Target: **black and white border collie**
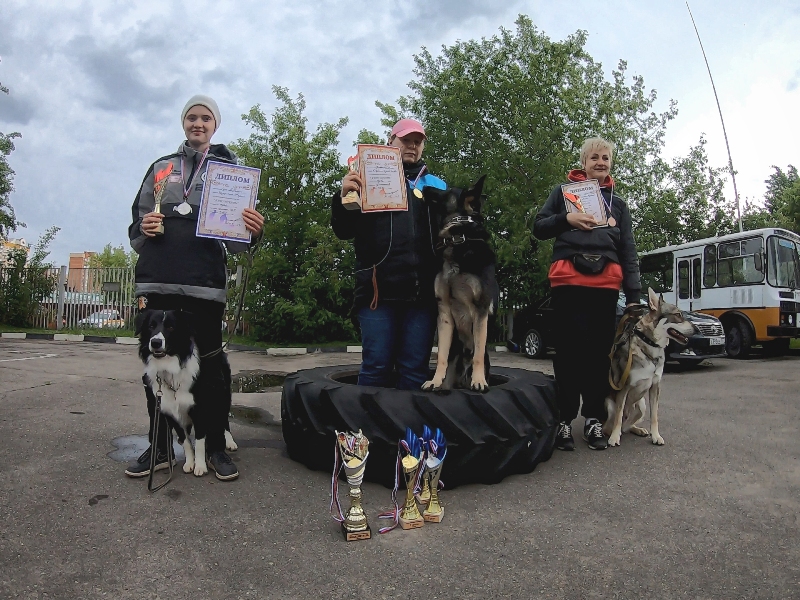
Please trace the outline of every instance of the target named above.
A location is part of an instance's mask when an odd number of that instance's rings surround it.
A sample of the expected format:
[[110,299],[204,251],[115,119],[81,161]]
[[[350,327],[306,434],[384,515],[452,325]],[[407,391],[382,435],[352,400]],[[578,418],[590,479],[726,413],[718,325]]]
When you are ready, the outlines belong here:
[[[232,451],[238,448],[230,432],[227,417],[230,407],[230,394],[225,394],[220,398],[201,393],[194,387],[200,375],[201,363],[199,353],[193,339],[191,317],[184,312],[176,310],[157,310],[149,309],[138,313],[136,330],[139,335],[139,355],[145,366],[143,381],[149,401],[154,401],[161,381],[161,410],[184,450],[186,459],[183,469],[185,473],[194,472],[195,477],[205,475],[208,471],[206,456],[205,438],[208,427],[208,417],[225,414],[225,437],[226,449]],[[225,384],[230,388],[230,371],[225,353],[218,355],[226,368]],[[204,405],[209,402],[224,402],[228,406],[221,406],[216,410]],[[189,437],[194,426],[196,446],[193,450]]]

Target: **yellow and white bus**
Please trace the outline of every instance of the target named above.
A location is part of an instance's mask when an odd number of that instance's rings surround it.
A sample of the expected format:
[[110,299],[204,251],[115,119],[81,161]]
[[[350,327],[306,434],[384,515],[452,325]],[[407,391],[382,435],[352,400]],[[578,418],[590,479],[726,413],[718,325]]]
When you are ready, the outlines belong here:
[[800,236],[785,229],[768,228],[721,236],[663,248],[639,255],[643,289],[650,287],[664,294],[664,298],[686,310],[714,315],[722,322],[726,337],[726,351],[730,357],[745,358],[755,343],[777,353],[787,351],[791,338],[800,337],[798,322],[800,315]]

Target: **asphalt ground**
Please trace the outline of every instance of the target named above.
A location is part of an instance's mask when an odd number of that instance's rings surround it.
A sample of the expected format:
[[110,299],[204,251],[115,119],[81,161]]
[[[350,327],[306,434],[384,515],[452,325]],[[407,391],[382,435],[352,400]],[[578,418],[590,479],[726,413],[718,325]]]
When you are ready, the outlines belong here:
[[[146,411],[134,346],[0,339],[0,598],[214,598],[615,598],[800,598],[800,459],[798,390],[800,357],[717,360],[695,369],[671,369],[664,381],[660,410],[663,448],[626,434],[620,448],[591,452],[580,439],[573,453],[558,452],[529,475],[511,477],[494,486],[472,485],[441,492],[447,510],[443,523],[379,536],[377,514],[391,505],[387,488],[364,484],[364,504],[373,528],[373,540],[346,543],[328,513],[330,474],[313,472],[287,458],[281,438],[276,393],[236,394],[232,432],[242,448],[233,454],[242,474],[234,483],[183,474],[179,466],[170,485],[154,495],[147,492],[146,481],[125,478],[119,455],[136,451],[121,443],[146,435]],[[230,353],[233,370],[291,371],[323,364],[354,364],[360,356],[341,353],[276,358],[252,353]],[[498,354],[491,359],[498,364],[549,370],[551,363]]]

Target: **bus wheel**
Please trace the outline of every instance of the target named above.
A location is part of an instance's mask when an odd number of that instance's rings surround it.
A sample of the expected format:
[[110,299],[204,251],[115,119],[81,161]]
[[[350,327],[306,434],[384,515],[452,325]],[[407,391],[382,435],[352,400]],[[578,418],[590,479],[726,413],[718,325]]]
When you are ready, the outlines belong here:
[[749,326],[741,320],[736,320],[730,323],[726,331],[726,351],[729,357],[739,359],[743,359],[749,356],[752,344],[752,335]]

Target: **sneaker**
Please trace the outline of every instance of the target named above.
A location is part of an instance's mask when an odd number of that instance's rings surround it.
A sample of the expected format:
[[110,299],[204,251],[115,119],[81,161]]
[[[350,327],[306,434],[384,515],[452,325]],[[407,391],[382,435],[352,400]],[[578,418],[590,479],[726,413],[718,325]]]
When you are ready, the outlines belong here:
[[[150,473],[150,467],[152,446],[149,446],[138,458],[135,462],[131,463],[125,471],[126,475],[133,478],[147,477]],[[157,471],[169,468],[168,458],[166,452],[159,451],[157,455],[157,460],[154,470]],[[174,453],[170,451],[170,456],[174,467],[177,463],[174,457]]]
[[558,428],[556,435],[555,446],[558,450],[570,451],[574,450],[574,441],[571,429],[571,425],[565,422],[560,422]]
[[229,456],[223,451],[212,452],[208,459],[208,465],[215,473],[218,480],[231,480],[236,479],[239,475],[238,469]]
[[603,434],[602,425],[598,419],[590,418],[586,420],[584,427],[583,437],[591,449],[598,450],[605,450],[608,446],[608,438]]

